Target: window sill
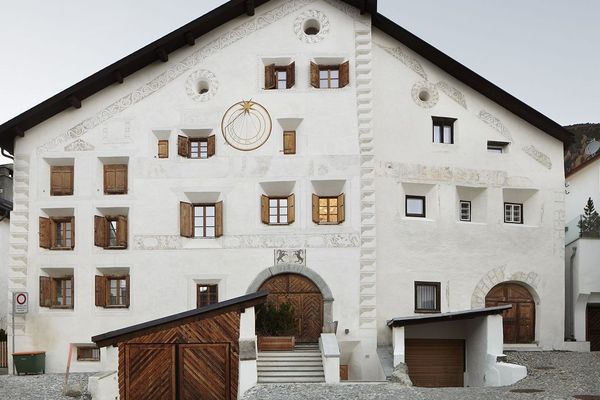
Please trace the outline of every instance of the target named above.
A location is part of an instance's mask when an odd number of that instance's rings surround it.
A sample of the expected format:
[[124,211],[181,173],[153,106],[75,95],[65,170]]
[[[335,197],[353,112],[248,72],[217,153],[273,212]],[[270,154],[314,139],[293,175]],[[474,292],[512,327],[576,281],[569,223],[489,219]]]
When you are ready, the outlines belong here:
[[439,310],[414,310],[414,313],[417,314],[439,314],[442,312]]
[[502,222],[502,225],[507,226],[517,227],[528,228],[537,228],[540,227],[536,225],[520,224],[516,223],[512,223]]
[[71,247],[51,247],[51,248],[47,250],[56,251],[71,251],[75,249]]
[[479,226],[486,225],[488,224],[484,222],[470,221],[459,221],[461,220],[457,221],[456,220],[457,224],[466,225],[474,225]]
[[77,362],[100,362],[100,360],[98,359],[77,359]]
[[343,223],[333,222],[320,222],[315,225],[340,225]]
[[416,221],[431,222],[435,222],[435,220],[429,218],[421,217],[417,217],[405,216],[401,218],[406,221]]
[[114,246],[112,247],[103,247],[104,250],[125,250],[128,248],[125,246],[120,246],[122,247]]
[[110,309],[127,309],[130,307],[126,305],[112,305],[110,306],[105,306],[101,308]]

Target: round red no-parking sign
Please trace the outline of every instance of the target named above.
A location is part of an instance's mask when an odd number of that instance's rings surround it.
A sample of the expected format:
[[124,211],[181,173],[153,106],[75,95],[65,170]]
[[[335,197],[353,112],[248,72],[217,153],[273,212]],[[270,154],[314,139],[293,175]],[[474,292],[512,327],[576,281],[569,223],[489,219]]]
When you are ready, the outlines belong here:
[[26,292],[14,292],[13,303],[13,309],[15,314],[24,314],[28,312],[28,293]]

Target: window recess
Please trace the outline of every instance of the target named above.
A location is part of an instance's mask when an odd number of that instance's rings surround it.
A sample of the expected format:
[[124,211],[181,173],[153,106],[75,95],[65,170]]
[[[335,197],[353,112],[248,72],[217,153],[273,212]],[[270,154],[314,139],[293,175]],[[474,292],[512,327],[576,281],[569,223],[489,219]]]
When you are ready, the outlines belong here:
[[128,244],[128,223],[127,216],[122,215],[112,216],[100,216],[96,215],[94,218],[94,245],[100,247],[107,249],[126,249]]
[[197,308],[216,303],[218,302],[218,284],[197,284],[196,290],[197,296]]
[[74,217],[53,217],[49,218],[43,217],[39,217],[39,247],[52,250],[72,250],[75,246],[75,222]]
[[40,276],[39,283],[39,297],[40,307],[55,308],[73,309],[74,305],[74,287],[73,276],[54,277],[44,276]]
[[116,276],[106,275],[95,275],[95,305],[99,307],[110,308],[126,308],[130,306],[130,279],[129,275],[120,275]]
[[312,194],[312,218],[314,223],[322,225],[329,224],[342,224],[345,220],[345,194],[343,193],[337,196],[320,196],[316,194]]
[[215,155],[215,135],[211,135],[207,137],[197,137],[191,138],[186,136],[178,135],[178,155],[192,159],[206,159]]
[[311,62],[310,69],[311,85],[316,88],[323,89],[328,89],[343,88],[349,84],[349,62],[347,61],[340,64],[330,64],[328,65]]
[[272,89],[288,89],[292,88],[295,84],[295,62],[291,62],[290,64],[282,66],[281,65],[271,64],[265,66],[265,89],[269,90]]
[[74,165],[59,166],[53,165],[50,166],[51,182],[51,188],[50,192],[51,196],[58,196],[73,195],[74,179]]
[[432,117],[433,127],[433,138],[432,136],[433,143],[448,144],[454,144],[454,124],[456,120],[455,118],[439,117]]
[[417,281],[415,284],[415,313],[423,313],[432,312],[430,313],[440,312],[440,298],[441,286],[440,282],[421,282]]
[[262,223],[269,225],[287,225],[292,224],[295,220],[295,194],[284,197],[272,197],[264,195],[261,195],[261,217]]
[[184,237],[195,238],[217,238],[223,236],[223,201],[209,204],[195,204],[184,202],[180,202],[180,235]]

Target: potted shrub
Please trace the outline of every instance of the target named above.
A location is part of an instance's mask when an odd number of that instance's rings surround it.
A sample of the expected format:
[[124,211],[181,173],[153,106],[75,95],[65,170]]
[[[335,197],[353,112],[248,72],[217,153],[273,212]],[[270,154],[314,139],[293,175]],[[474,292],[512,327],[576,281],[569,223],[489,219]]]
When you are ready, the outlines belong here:
[[258,337],[258,351],[293,351],[295,343],[294,333],[295,331],[295,323],[294,310],[291,304],[287,303],[280,304],[279,307],[269,302],[257,307],[256,314],[256,330]]

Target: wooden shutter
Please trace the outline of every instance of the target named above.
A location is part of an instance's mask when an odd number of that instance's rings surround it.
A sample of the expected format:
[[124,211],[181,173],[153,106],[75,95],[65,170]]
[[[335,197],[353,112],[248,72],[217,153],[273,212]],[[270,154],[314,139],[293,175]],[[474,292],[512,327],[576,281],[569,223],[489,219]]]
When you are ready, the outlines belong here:
[[101,307],[106,307],[106,294],[107,277],[99,275],[95,275],[95,305]]
[[189,145],[189,139],[188,137],[179,135],[178,138],[178,155],[189,158],[190,154]]
[[347,61],[339,65],[339,88],[344,87],[348,85],[349,83],[349,61]]
[[129,307],[130,305],[130,277],[128,274],[125,278],[126,282],[126,299],[125,303],[126,307]]
[[311,85],[316,88],[320,88],[319,77],[319,69],[318,65],[313,62],[311,62],[310,69],[310,73]]
[[223,234],[223,201],[215,203],[215,237],[221,237]]
[[73,166],[51,166],[51,186],[50,190],[52,196],[69,195],[73,195]]
[[128,190],[128,167],[127,163],[122,165],[116,165],[115,167],[116,183],[116,187],[117,193],[122,194],[126,194]]
[[75,217],[71,217],[70,219],[71,225],[71,248],[72,250],[75,246],[75,236],[76,238],[75,231]]
[[288,196],[287,201],[287,208],[288,224],[295,222],[295,196],[296,195],[292,194]]
[[210,157],[215,155],[215,135],[210,135],[212,136],[208,136],[207,141],[207,156]]
[[275,64],[265,65],[265,89],[276,89]]
[[126,216],[117,216],[117,246],[124,248],[127,248],[128,242],[128,222]]
[[50,244],[50,249],[55,249],[57,246],[57,224],[55,220],[51,218],[50,219],[50,226],[49,230]]
[[193,205],[190,203],[180,202],[180,235],[184,237],[193,237]]
[[127,172],[128,168],[127,164],[115,164],[111,165],[104,165],[104,194],[127,194]]
[[268,196],[264,195],[261,195],[261,219],[262,223],[267,224],[269,224],[269,200]]
[[70,281],[71,285],[71,303],[69,308],[74,308],[75,294],[74,284],[74,280],[73,276],[70,276],[68,280]]
[[286,88],[292,88],[295,84],[295,62],[293,62],[287,66],[286,71]]
[[44,276],[40,276],[39,281],[39,303],[40,307],[52,307],[52,278]]
[[39,219],[39,246],[42,248],[51,249],[51,222],[49,218],[41,217]]
[[296,154],[296,132],[294,131],[284,131],[283,136],[283,150],[284,154]]
[[341,223],[345,221],[345,197],[344,193],[343,193],[338,196],[337,205],[338,203],[338,223]]
[[312,194],[312,218],[313,222],[318,224],[319,222],[319,198],[316,194]]
[[168,147],[169,141],[167,140],[159,140],[158,143],[158,158],[168,158]]
[[102,216],[94,216],[94,245],[99,247],[106,248],[108,245],[108,222],[106,218]]

